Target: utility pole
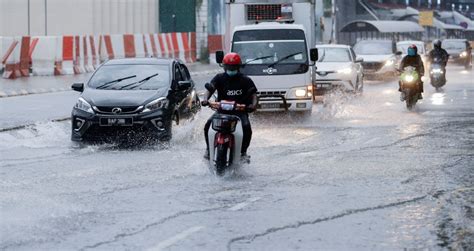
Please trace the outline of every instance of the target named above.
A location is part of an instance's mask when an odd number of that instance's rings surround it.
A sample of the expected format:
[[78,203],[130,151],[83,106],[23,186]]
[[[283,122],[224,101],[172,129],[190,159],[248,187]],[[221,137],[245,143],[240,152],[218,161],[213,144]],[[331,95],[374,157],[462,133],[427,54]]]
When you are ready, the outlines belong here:
[[47,31],[48,23],[48,19],[47,14],[48,16],[47,8],[47,4],[48,6],[47,0],[45,0],[44,4],[45,3],[44,7],[45,9],[45,36],[49,35],[48,34],[48,29]]
[[332,0],[331,2],[332,4],[332,8],[331,12],[332,20],[331,39],[331,43],[333,44],[335,44],[337,43],[336,34],[336,18],[337,20],[336,13],[336,0]]
[[28,36],[32,35],[31,34],[31,20],[30,13],[31,15],[30,10],[30,0],[28,0],[27,3],[28,6],[27,7],[28,23]]

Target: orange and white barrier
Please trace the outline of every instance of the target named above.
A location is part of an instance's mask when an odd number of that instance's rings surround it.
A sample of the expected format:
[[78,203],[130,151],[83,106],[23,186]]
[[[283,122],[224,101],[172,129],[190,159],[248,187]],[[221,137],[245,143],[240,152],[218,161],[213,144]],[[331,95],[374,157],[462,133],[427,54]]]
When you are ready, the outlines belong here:
[[14,78],[22,76],[29,76],[30,68],[34,75],[54,75],[78,74],[94,71],[104,60],[119,58],[152,57],[177,58],[187,63],[196,62],[196,35],[193,31],[184,33],[144,34],[127,34],[94,36],[90,35],[82,36],[40,36],[32,38],[28,36],[22,37],[0,37],[0,57],[4,71],[3,78]]
[[15,38],[11,37],[2,38],[3,42],[3,47],[2,49],[3,53],[3,57],[1,58],[1,62],[4,67],[3,78],[14,79],[21,75],[19,71],[20,50],[19,41]]
[[31,61],[32,65],[31,66],[33,75],[36,76],[54,75],[55,63],[56,59],[57,37],[47,36],[42,36],[38,37],[34,37],[30,47],[31,57]]
[[57,39],[56,58],[54,74],[57,75],[67,75],[74,74],[74,36],[58,36]]

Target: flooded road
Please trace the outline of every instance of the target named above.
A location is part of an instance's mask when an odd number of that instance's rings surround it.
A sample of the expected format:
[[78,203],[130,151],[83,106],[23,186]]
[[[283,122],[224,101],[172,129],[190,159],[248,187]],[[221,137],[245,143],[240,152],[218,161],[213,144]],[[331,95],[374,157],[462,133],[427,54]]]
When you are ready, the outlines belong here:
[[[252,116],[253,140],[249,151],[251,163],[222,178],[214,177],[202,157],[205,146],[201,130],[212,112],[204,107],[193,121],[175,128],[171,144],[139,148],[122,148],[111,145],[80,146],[70,142],[70,121],[46,122],[36,118],[32,126],[0,132],[0,214],[0,249],[15,250],[111,250],[246,250],[411,249],[468,249],[474,245],[474,185],[474,92],[473,73],[465,71],[460,67],[450,67],[448,71],[448,82],[443,91],[437,92],[426,82],[424,98],[413,111],[408,111],[400,100],[396,82],[366,82],[364,95],[358,96],[337,93],[325,96],[324,103],[315,104],[311,117],[300,117],[282,114],[256,114]],[[15,98],[26,104],[42,95]],[[49,99],[58,107],[64,101],[64,95]],[[12,126],[16,116],[11,110]],[[9,98],[1,100],[6,105]]]

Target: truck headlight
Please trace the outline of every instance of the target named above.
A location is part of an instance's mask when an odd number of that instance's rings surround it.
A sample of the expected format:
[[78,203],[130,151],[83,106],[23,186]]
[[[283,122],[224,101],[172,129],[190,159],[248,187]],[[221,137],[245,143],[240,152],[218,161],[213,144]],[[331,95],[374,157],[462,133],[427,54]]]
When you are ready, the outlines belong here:
[[92,107],[86,100],[81,97],[80,97],[76,103],[74,107],[85,112],[93,114],[94,113]]
[[464,57],[462,58],[467,57],[468,53],[466,51],[462,51],[464,52],[460,53],[460,57]]
[[305,89],[297,89],[295,92],[295,96],[298,97],[305,97],[307,92],[307,90]]
[[287,93],[286,98],[308,98],[312,97],[312,84],[311,84],[307,86],[297,87],[293,88]]
[[337,71],[338,73],[347,74],[351,74],[352,73],[352,69],[350,68],[345,68]]
[[163,108],[167,108],[169,103],[168,99],[167,99],[163,97],[160,98],[150,102],[146,105],[145,106],[144,110],[141,112],[148,112]]

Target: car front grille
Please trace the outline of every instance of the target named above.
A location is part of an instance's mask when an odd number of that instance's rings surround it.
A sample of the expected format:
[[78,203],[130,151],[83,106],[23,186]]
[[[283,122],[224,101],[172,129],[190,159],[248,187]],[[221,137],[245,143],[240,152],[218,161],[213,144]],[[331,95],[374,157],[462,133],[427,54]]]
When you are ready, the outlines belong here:
[[[93,108],[96,112],[104,114],[118,114],[116,115],[123,114],[131,114],[136,113],[143,108],[141,107],[143,106],[97,106]],[[120,109],[120,112],[117,112],[117,109]]]
[[383,63],[377,62],[363,62],[362,65],[364,70],[374,71],[378,71],[379,70],[383,67]]

